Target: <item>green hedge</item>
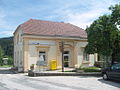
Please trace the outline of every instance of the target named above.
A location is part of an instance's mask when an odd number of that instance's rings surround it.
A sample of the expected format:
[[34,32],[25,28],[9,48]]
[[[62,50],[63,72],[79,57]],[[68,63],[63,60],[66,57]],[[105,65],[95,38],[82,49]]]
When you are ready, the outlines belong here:
[[84,68],[80,68],[80,70],[84,70],[84,72],[101,72],[101,68],[95,67],[88,67]]
[[13,65],[14,63],[14,61],[12,57],[6,56],[2,56],[4,57],[0,57],[0,66],[3,66],[4,64],[2,59],[4,58],[8,58],[7,63],[7,65]]

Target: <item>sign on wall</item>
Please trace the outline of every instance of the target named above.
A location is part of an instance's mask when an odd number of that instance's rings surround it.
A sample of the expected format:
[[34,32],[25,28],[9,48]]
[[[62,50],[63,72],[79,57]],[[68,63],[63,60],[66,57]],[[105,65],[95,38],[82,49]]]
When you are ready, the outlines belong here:
[[53,41],[29,41],[29,45],[55,45],[55,42]]

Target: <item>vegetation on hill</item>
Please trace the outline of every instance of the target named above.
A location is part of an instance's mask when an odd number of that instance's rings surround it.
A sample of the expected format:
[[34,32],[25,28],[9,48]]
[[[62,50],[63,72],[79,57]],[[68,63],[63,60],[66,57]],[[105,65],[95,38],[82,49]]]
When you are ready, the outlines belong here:
[[0,38],[0,65],[3,65],[3,61],[2,58],[8,58],[8,64],[11,65],[13,64],[13,37],[8,37],[6,38]]
[[13,57],[13,37],[8,37],[6,38],[0,38],[0,45],[2,48],[4,52],[4,55],[7,56]]

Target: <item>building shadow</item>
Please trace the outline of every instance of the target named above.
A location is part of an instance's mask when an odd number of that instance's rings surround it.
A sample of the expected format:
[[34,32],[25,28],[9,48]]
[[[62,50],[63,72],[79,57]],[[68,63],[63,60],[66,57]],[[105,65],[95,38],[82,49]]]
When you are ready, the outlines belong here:
[[102,83],[108,84],[112,86],[120,88],[120,81],[108,80],[98,79],[98,81],[100,81]]

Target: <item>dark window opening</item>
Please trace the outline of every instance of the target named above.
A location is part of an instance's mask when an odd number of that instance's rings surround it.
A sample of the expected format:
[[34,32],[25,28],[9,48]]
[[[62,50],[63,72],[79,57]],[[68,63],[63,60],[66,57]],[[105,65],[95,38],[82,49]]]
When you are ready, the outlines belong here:
[[40,61],[46,61],[46,52],[39,52],[39,55]]

